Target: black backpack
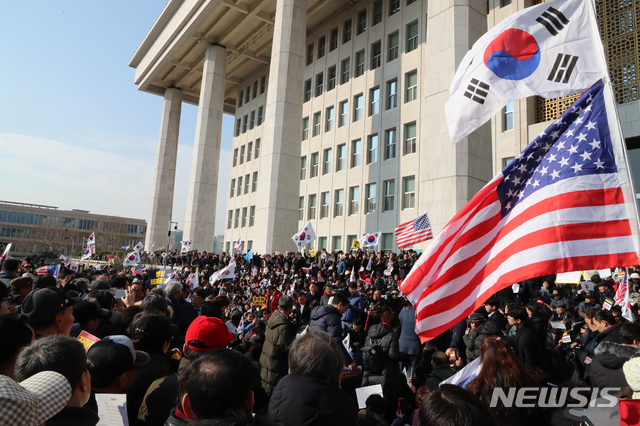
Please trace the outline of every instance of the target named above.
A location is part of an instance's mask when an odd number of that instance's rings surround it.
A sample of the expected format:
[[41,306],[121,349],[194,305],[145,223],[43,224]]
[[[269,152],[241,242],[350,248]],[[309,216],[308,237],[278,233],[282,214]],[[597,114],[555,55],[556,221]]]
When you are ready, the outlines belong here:
[[363,371],[371,373],[378,373],[382,371],[384,366],[384,351],[380,345],[376,344],[378,342],[370,341],[370,345],[364,347],[361,351]]

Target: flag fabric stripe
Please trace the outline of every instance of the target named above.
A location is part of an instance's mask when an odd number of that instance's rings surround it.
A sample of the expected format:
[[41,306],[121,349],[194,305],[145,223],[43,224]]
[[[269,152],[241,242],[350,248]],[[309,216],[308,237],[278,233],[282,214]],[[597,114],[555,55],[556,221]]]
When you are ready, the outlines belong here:
[[631,220],[638,221],[633,212],[628,210],[625,201],[627,182],[618,169],[612,145],[604,99],[603,83],[599,82],[538,137],[508,166],[455,216],[427,249],[402,284],[402,290],[416,306],[416,329],[422,341],[430,340],[457,323],[500,289],[528,278],[554,273],[586,269],[601,269],[619,264],[639,264]]
[[402,224],[395,228],[396,241],[398,248],[403,249],[416,243],[424,241],[433,238],[430,223],[427,214],[424,214],[416,219]]

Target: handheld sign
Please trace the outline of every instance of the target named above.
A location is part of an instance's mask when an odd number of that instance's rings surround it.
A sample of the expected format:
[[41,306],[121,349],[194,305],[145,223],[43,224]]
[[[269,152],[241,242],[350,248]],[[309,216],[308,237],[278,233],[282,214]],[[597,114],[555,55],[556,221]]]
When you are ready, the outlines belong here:
[[79,341],[83,344],[84,347],[86,352],[87,352],[92,345],[97,342],[101,340],[97,337],[83,330],[79,335],[77,339]]

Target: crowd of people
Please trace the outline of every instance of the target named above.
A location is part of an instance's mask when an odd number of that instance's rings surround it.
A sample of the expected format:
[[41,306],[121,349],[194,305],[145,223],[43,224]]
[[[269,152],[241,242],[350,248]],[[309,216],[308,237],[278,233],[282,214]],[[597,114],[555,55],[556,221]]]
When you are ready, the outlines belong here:
[[[401,293],[401,285],[420,255],[416,252],[390,253],[359,251],[331,253],[321,250],[313,255],[294,253],[250,256],[191,252],[166,256],[175,274],[162,286],[151,286],[147,275],[132,268],[98,270],[90,266],[77,273],[62,266],[58,277],[37,273],[31,260],[6,259],[0,273],[0,343],[5,349],[0,356],[0,420],[21,419],[27,424],[66,425],[97,425],[99,394],[125,394],[129,425],[535,425],[571,425],[581,422],[566,414],[563,406],[553,407],[537,402],[524,408],[493,400],[494,389],[537,388],[539,393],[554,387],[616,388],[619,400],[632,400],[640,389],[640,324],[635,322],[640,298],[640,274],[631,268],[629,283],[632,313],[624,313],[613,301],[620,277],[584,276],[590,285],[556,284],[554,275],[532,279],[507,288],[490,297],[476,311],[433,340],[422,343],[415,332],[415,308]],[[479,359],[482,368],[466,380],[447,384],[464,368]],[[382,393],[369,396],[359,410],[356,389],[381,384]],[[236,263],[233,276],[221,280],[216,272]],[[88,334],[99,340],[89,346],[77,337]]]

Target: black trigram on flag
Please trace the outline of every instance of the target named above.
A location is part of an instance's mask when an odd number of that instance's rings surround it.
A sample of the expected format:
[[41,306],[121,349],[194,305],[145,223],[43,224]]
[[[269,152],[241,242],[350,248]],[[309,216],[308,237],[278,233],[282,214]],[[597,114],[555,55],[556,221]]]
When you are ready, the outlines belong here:
[[550,73],[547,80],[558,83],[568,83],[571,76],[574,70],[579,57],[561,53],[557,55],[557,57]]
[[559,35],[557,34],[564,29],[566,25],[570,22],[563,13],[553,7],[549,7],[541,16],[536,19],[536,21],[543,25],[553,36]]
[[476,79],[472,79],[465,92],[464,96],[480,104],[484,104],[491,86]]

